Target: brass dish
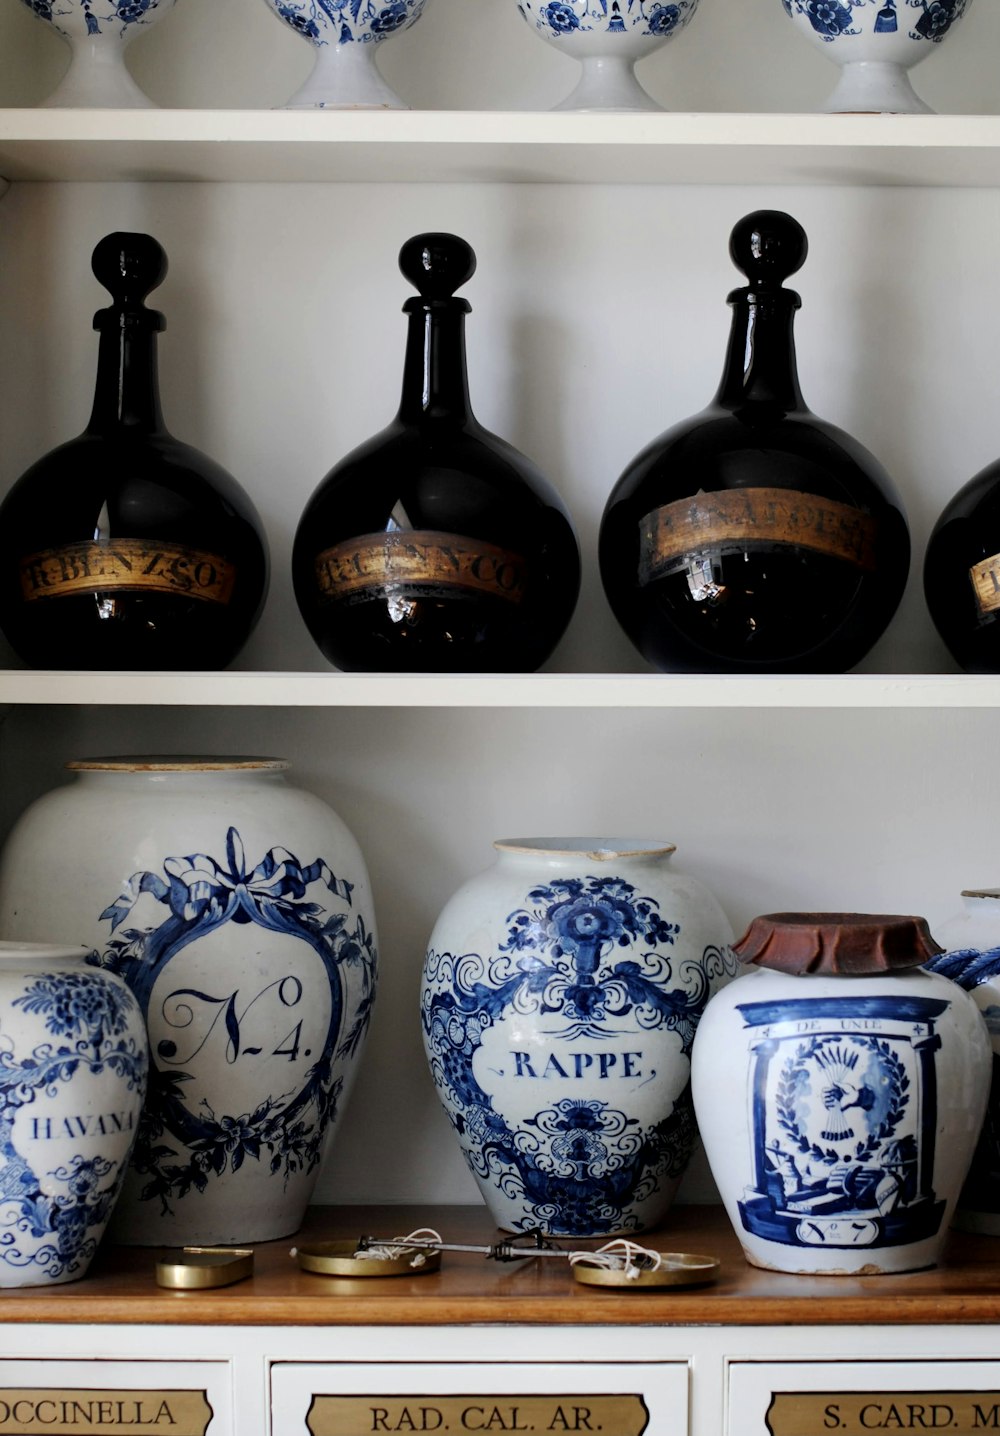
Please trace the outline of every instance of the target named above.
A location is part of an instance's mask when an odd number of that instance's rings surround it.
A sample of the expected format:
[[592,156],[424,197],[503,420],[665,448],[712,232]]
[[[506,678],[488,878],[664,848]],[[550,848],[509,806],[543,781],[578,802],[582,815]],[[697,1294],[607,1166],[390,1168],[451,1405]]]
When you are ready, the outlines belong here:
[[641,1270],[637,1276],[628,1277],[624,1268],[610,1268],[584,1261],[571,1263],[575,1281],[585,1285],[631,1289],[645,1289],[706,1284],[717,1280],[720,1263],[716,1257],[687,1253],[672,1253],[660,1252],[661,1266],[654,1270]]
[[250,1277],[254,1269],[254,1251],[248,1248],[209,1248],[191,1247],[167,1254],[158,1260],[155,1269],[157,1286],[177,1290],[202,1290],[227,1286]]
[[[437,1271],[440,1267],[441,1255],[440,1250],[417,1247],[401,1249],[400,1255],[380,1259],[357,1249],[357,1243],[349,1241],[312,1242],[292,1249],[301,1270],[320,1275],[353,1278],[381,1277],[405,1275],[417,1276]],[[413,1265],[414,1256],[419,1253],[424,1261]]]

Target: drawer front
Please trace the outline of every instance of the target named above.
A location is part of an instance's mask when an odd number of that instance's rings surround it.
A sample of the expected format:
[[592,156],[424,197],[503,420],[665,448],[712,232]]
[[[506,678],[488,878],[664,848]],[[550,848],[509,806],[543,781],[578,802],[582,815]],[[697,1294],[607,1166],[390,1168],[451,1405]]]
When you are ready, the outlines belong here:
[[946,1433],[950,1436],[970,1436],[989,1431],[1000,1432],[1000,1362],[971,1360],[947,1361],[845,1361],[833,1362],[731,1362],[728,1372],[728,1436],[868,1436],[874,1432]]
[[532,1363],[274,1363],[271,1368],[271,1429],[274,1436],[377,1436],[381,1433],[418,1433],[422,1436],[515,1436],[643,1436],[688,1436],[688,1364],[684,1362],[591,1364],[550,1362]]
[[52,1359],[36,1360],[0,1359],[0,1436],[135,1436],[233,1436],[230,1368],[227,1362],[70,1360]]

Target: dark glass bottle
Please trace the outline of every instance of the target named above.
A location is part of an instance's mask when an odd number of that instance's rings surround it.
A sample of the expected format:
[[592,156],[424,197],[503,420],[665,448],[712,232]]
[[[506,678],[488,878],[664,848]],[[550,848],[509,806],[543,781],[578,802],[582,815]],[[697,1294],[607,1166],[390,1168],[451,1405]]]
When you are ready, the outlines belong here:
[[729,253],[750,284],[729,294],[734,318],[722,382],[713,405],[661,435],[625,469],[606,505],[599,538],[600,569],[607,597],[622,627],[647,659],[663,670],[705,672],[770,672],[845,671],[860,661],[887,627],[906,586],[910,549],[907,523],[889,477],[873,457],[847,434],[809,413],[798,387],[792,323],[800,298],[781,283],[804,263],[808,244],[802,227],[788,215],[764,210],[745,217],[733,229]]
[[312,496],[299,523],[292,554],[296,597],[311,634],[327,658],[340,669],[387,671],[531,671],[546,660],[565,630],[577,600],[580,576],[579,550],[573,527],[557,493],[522,454],[478,424],[470,406],[463,326],[471,305],[453,293],[475,273],[475,255],[467,242],[448,234],[421,234],[408,241],[400,251],[400,270],[420,293],[403,305],[409,324],[400,407],[392,423],[337,464]]
[[155,335],[165,327],[163,315],[144,306],[145,298],[167,275],[166,255],[148,234],[114,233],[101,240],[93,254],[93,272],[114,301],[95,315],[94,326],[101,333],[93,413],[83,434],[42,457],[16,483],[0,507],[0,626],[20,658],[33,667],[103,669],[212,669],[225,667],[241,649],[260,615],[268,584],[267,548],[259,518],[246,494],[225,470],[197,450],[173,438],[164,426],[158,392]]
[[969,673],[1000,673],[1000,460],[983,469],[958,492],[942,512],[932,532],[925,555],[923,578],[927,605],[936,628],[958,665]]

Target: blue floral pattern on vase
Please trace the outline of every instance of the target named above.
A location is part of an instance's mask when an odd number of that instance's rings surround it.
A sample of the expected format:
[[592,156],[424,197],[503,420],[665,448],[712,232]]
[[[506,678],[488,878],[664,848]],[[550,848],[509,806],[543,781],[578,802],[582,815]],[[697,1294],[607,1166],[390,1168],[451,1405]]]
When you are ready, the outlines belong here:
[[[326,1128],[334,1121],[344,1082],[337,1069],[359,1050],[369,1024],[375,995],[377,950],[363,916],[329,911],[321,897],[331,893],[350,909],[352,883],[337,877],[320,857],[307,864],[283,848],[272,848],[251,868],[236,828],[228,829],[223,862],[204,854],[166,858],[162,873],[139,872],[101,916],[116,934],[98,961],[122,977],[135,994],[150,1031],[152,1061],[149,1090],[131,1166],[142,1180],[139,1200],[159,1202],[165,1214],[181,1199],[249,1163],[265,1166],[279,1183],[318,1167]],[[263,929],[279,941],[263,977],[250,970],[242,982],[219,976],[212,985],[190,982],[191,964],[206,960],[213,937],[229,924]],[[224,1110],[220,1105],[234,1076],[257,1095],[243,1110]],[[361,996],[350,1012],[344,996],[347,970],[358,974]],[[123,927],[144,900],[146,925]]]
[[667,38],[688,22],[698,0],[675,0],[671,3],[654,0],[573,0],[522,0],[518,7],[524,19],[550,39],[575,33],[600,32],[609,34],[624,33],[627,29],[644,36]]
[[269,0],[272,9],[286,24],[317,46],[335,45],[340,46],[354,43],[371,44],[412,25],[421,13],[427,0]]
[[[6,1031],[0,1035],[0,1285],[66,1281],[86,1273],[122,1185],[147,1075],[147,1054],[135,1001],[127,989],[85,969],[77,971],[56,970],[33,977],[10,1006],[41,1022],[52,1039],[19,1051]],[[91,1110],[87,1099],[115,1102],[115,1110]],[[73,1082],[91,1084],[76,1108]],[[112,1155],[95,1150],[103,1144]]]
[[[426,1049],[435,1083],[456,1129],[470,1169],[480,1182],[494,1185],[522,1214],[513,1226],[566,1234],[599,1234],[638,1229],[637,1208],[683,1171],[697,1137],[688,1080],[682,1078],[673,1102],[648,1121],[635,1097],[679,1049],[687,1073],[695,1028],[715,984],[734,974],[737,962],[728,948],[708,945],[698,958],[674,958],[680,927],[660,913],[658,903],[619,877],[565,878],[533,888],[507,920],[507,931],[495,954],[427,952],[422,1014]],[[554,1093],[550,1101],[537,1101],[547,1087]]]
[[86,35],[99,36],[113,30],[121,39],[134,33],[137,29],[160,17],[157,10],[161,0],[23,0],[24,4],[38,17],[51,23],[56,29],[68,34],[76,33],[76,16],[83,14]]
[[[875,34],[896,34],[902,24],[907,27],[911,40],[925,39],[938,44],[965,12],[969,0],[781,0],[789,16],[804,16],[821,39],[832,41],[844,35],[857,36],[869,31]],[[910,15],[912,10],[920,10],[919,16]]]
[[945,1206],[932,1189],[937,1122],[935,1057],[941,1042],[936,1026],[951,1004],[943,1000],[906,996],[855,996],[736,1004],[749,1034],[750,1083],[753,1105],[753,1184],[738,1205],[744,1227],[757,1236],[786,1246],[844,1248],[900,1246],[925,1240],[940,1229]]

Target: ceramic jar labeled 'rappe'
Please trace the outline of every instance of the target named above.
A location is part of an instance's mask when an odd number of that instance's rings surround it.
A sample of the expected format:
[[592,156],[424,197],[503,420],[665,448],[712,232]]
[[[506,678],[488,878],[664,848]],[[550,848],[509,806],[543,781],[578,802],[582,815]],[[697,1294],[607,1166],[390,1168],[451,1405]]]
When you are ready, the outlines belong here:
[[268,1240],[297,1230],[317,1178],[325,1145],[345,1102],[372,1011],[377,953],[369,881],[358,846],[339,817],[319,799],[288,784],[281,760],[250,758],[135,758],[89,760],[71,764],[73,781],[36,802],[17,822],[0,857],[0,930],[18,938],[50,933],[95,947],[101,970],[120,974],[137,998],[149,1031],[151,1066],[147,1103],[113,1230],[117,1240],[142,1244],[212,1244]]
[[946,952],[929,962],[930,969],[950,979],[969,992],[986,1022],[992,1046],[992,1081],[985,1120],[953,1223],[959,1229],[1000,1237],[1000,889],[964,890],[961,911],[937,927],[937,935]]
[[938,1259],[982,1122],[990,1078],[990,1046],[985,1026],[974,1002],[957,985],[921,967],[940,950],[921,918],[859,914],[789,913],[758,917],[735,948],[748,973],[709,1004],[696,1037],[692,1074],[696,1112],[713,1174],[748,1262],[775,1270],[810,1274],[892,1273],[932,1266]]
[[87,965],[87,948],[0,941],[0,1288],[56,1284],[85,1276],[119,1195],[139,1123],[147,1075],[146,1034],[137,1002],[121,979]]
[[710,994],[734,974],[731,927],[714,897],[697,880],[668,870],[672,847],[662,842],[545,838],[500,841],[494,868],[466,883],[445,906],[432,933],[424,971],[422,1010],[425,1046],[437,1091],[458,1135],[466,1159],[499,1226],[514,1231],[540,1227],[552,1233],[586,1236],[641,1230],[663,1219],[695,1144],[689,1056],[696,1026]]

